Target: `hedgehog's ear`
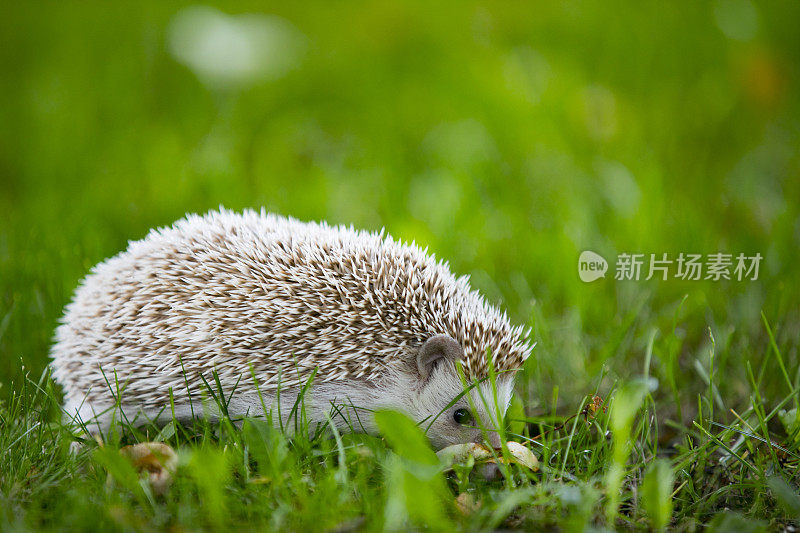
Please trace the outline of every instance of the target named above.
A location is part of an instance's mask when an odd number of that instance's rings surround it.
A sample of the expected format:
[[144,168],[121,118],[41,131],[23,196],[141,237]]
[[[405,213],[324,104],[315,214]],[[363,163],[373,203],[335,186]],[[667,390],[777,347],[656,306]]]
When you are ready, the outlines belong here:
[[454,362],[463,355],[463,350],[459,343],[451,337],[447,335],[437,335],[428,339],[419,350],[417,354],[416,361],[418,370],[423,379],[427,379],[430,374],[436,365],[443,360],[447,360]]

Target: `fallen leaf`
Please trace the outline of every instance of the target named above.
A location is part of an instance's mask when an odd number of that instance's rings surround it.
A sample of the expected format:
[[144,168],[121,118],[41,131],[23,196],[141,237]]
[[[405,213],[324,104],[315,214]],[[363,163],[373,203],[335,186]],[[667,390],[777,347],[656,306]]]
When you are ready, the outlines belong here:
[[534,471],[538,471],[538,460],[531,450],[519,443],[514,441],[508,441],[507,446],[511,457],[503,457],[500,449],[493,450],[482,444],[472,443],[458,444],[447,447],[437,452],[437,456],[442,464],[449,469],[455,464],[465,462],[471,455],[477,463],[493,463],[497,462],[495,457],[499,458],[501,462],[509,463],[513,462]]

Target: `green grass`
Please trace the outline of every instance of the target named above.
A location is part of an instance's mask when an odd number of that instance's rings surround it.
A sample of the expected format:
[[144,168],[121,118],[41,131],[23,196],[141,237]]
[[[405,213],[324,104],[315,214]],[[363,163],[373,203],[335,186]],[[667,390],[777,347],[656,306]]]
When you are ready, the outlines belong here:
[[[229,14],[268,11],[295,27],[296,64],[278,77],[226,88],[207,85],[170,53],[169,24],[185,4],[144,1],[118,7],[99,2],[15,3],[0,18],[0,486],[0,530],[197,529],[381,530],[428,523],[431,529],[554,528],[777,529],[800,518],[797,470],[799,456],[800,206],[800,55],[796,27],[800,9],[794,1],[649,4],[616,1],[523,6],[515,3],[310,3],[210,2]],[[509,438],[530,443],[541,461],[539,473],[514,470],[504,482],[468,479],[466,465],[447,477],[430,463],[431,454],[403,445],[420,437],[412,427],[384,438],[321,433],[287,438],[261,421],[134,428],[70,455],[71,432],[60,423],[60,392],[45,373],[53,329],[74,289],[89,268],[156,226],[222,205],[235,209],[264,206],[273,212],[379,230],[423,244],[521,323],[532,326],[536,354],[518,378],[518,397],[509,416]],[[757,281],[614,281],[613,275],[586,285],[577,277],[577,257],[585,249],[612,259],[621,253],[761,253],[764,257]],[[157,496],[132,476],[115,451],[126,443],[162,439],[179,451],[180,465],[170,492]],[[483,504],[468,517],[454,509],[455,493],[466,489]],[[586,412],[587,401],[597,394],[607,411]]]

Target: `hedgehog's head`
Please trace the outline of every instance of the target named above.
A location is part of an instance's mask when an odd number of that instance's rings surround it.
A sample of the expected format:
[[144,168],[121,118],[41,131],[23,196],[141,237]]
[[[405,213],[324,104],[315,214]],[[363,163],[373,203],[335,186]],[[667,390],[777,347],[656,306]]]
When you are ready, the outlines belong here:
[[515,369],[497,372],[493,387],[490,379],[482,379],[465,390],[464,383],[458,373],[456,363],[464,359],[463,347],[449,335],[437,335],[428,339],[416,353],[416,368],[421,379],[420,385],[415,389],[413,401],[417,417],[432,443],[437,448],[460,443],[489,441],[494,447],[499,447],[500,441],[497,431],[512,397]]

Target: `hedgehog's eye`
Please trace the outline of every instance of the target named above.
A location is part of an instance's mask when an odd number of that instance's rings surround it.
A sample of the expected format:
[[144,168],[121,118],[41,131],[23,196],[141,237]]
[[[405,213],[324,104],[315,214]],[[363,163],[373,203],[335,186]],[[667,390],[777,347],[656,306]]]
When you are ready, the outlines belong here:
[[455,410],[453,414],[453,418],[455,422],[461,425],[472,425],[474,421],[473,417],[469,410],[464,408],[460,408]]

